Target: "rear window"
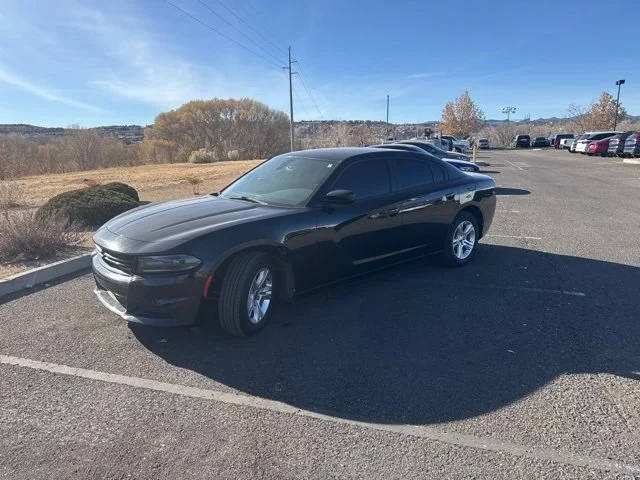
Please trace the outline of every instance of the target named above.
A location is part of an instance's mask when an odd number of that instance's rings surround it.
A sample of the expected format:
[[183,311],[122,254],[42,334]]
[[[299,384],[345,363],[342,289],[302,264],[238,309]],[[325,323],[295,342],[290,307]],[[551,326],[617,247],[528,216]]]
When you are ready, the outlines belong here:
[[530,136],[528,135],[518,135],[517,140],[529,140],[530,138]]
[[607,138],[612,136],[614,134],[610,133],[601,133],[599,134],[595,134],[589,137],[589,140],[599,140]]

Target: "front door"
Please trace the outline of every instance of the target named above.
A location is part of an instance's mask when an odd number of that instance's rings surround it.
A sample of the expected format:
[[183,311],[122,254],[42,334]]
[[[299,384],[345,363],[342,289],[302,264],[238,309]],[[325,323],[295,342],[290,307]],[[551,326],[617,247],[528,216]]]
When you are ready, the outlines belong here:
[[387,162],[383,157],[372,159],[359,159],[345,165],[327,191],[340,189],[351,190],[355,195],[355,203],[324,208],[320,217],[336,261],[332,275],[337,277],[353,275],[386,264],[398,249],[397,242],[398,230],[403,226],[399,213],[400,199],[392,193],[390,177]]

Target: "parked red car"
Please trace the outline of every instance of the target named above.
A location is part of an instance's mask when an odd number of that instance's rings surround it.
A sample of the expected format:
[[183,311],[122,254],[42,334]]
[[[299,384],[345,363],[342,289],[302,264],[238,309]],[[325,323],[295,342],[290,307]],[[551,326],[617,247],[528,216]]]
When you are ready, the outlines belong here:
[[604,139],[590,142],[587,148],[587,155],[595,155],[608,156],[608,152],[609,142],[611,137]]

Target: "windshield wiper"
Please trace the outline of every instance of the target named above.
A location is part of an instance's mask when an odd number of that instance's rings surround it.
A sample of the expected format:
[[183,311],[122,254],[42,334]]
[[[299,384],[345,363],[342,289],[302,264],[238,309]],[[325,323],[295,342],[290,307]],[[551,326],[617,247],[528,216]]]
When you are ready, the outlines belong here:
[[266,203],[251,197],[246,196],[242,195],[244,196],[234,196],[228,197],[226,198],[237,200],[241,200],[248,201],[254,203],[256,203],[262,205],[267,205]]

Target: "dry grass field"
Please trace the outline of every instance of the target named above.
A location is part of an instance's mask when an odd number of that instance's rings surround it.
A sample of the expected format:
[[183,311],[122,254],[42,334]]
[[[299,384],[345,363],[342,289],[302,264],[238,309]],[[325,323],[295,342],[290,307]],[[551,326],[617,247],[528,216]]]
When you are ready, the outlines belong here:
[[84,180],[88,179],[102,184],[114,181],[125,182],[138,190],[141,200],[150,201],[160,201],[193,196],[193,188],[187,179],[192,178],[199,179],[202,183],[196,186],[199,193],[204,194],[217,191],[248,170],[259,164],[263,160],[249,160],[247,161],[230,161],[207,164],[190,164],[186,163],[145,165],[130,167],[123,167],[26,177],[15,180],[22,188],[25,206],[39,206],[55,195],[65,191],[85,187]]
[[[191,164],[187,163],[146,165],[130,167],[123,167],[26,177],[14,181],[20,185],[21,194],[20,205],[17,209],[40,206],[50,198],[62,192],[85,187],[85,179],[103,184],[114,181],[124,182],[137,189],[142,201],[162,201],[193,196],[194,187],[188,179],[197,179],[196,189],[201,195],[217,191],[251,168],[259,164],[263,160],[251,160],[249,161],[231,161],[208,164]],[[54,257],[40,260],[23,261],[7,264],[0,264],[0,279],[36,267],[81,253],[92,247],[92,232],[85,232],[83,245],[66,252],[62,252]]]

